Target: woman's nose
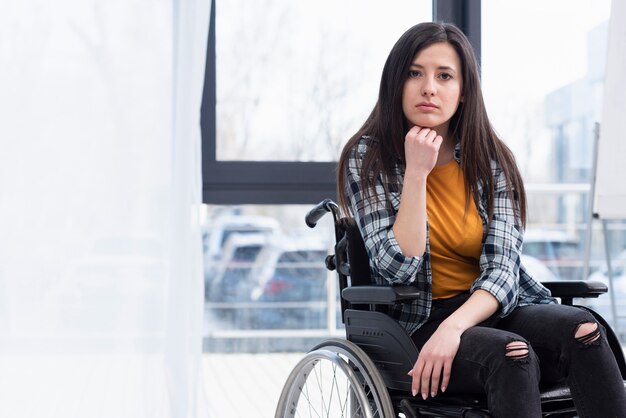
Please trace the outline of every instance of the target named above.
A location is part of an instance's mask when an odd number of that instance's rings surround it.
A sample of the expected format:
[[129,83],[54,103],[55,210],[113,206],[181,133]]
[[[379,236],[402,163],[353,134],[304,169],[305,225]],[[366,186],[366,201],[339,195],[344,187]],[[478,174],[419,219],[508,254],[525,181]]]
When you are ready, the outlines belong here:
[[424,80],[424,84],[422,86],[422,95],[425,96],[432,96],[434,95],[436,91],[433,80]]

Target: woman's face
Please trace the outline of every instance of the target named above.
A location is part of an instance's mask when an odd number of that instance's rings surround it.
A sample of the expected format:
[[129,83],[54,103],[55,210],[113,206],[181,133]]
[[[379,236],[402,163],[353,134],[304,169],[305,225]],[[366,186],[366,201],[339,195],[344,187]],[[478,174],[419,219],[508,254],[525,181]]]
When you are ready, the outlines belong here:
[[461,66],[460,59],[454,48],[448,42],[438,42],[420,51],[414,58],[410,67],[408,77],[403,85],[402,104],[404,115],[411,125],[433,128],[439,135],[446,136],[449,121],[456,111],[459,103],[462,99],[461,94],[462,85]]

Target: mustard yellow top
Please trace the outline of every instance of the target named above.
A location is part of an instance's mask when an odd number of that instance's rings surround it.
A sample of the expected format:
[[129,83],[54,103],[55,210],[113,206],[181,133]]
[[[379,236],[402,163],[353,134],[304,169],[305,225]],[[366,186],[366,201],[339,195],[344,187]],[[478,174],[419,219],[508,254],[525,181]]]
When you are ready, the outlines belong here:
[[436,167],[432,170],[427,179],[427,209],[429,229],[430,256],[432,271],[432,299],[449,298],[468,290],[479,275],[479,260],[481,253],[483,230],[483,225],[474,201],[470,195],[467,214],[465,214],[465,189],[464,176],[457,161],[453,159],[450,163]]

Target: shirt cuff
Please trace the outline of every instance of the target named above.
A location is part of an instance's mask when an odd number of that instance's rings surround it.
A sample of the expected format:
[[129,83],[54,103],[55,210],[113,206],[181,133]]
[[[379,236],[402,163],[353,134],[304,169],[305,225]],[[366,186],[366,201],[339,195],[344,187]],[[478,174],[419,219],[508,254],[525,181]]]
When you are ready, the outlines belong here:
[[417,273],[421,267],[423,260],[423,256],[408,257],[404,255],[396,239],[392,229],[391,228],[387,238],[383,242],[378,255],[378,267],[380,274],[393,284],[409,284],[414,282]]

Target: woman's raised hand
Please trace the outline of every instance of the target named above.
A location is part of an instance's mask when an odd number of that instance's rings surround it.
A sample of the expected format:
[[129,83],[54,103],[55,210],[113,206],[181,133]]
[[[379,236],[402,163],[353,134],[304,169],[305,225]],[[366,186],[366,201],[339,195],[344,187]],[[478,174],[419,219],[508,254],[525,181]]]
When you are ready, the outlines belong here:
[[417,126],[413,126],[406,135],[404,144],[405,150],[406,169],[405,176],[409,176],[419,178],[426,178],[437,162],[438,153],[443,140],[442,136],[438,135],[437,132],[429,128],[424,128]]

